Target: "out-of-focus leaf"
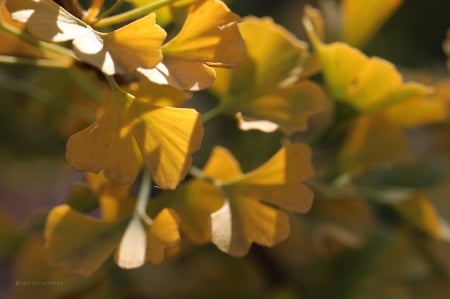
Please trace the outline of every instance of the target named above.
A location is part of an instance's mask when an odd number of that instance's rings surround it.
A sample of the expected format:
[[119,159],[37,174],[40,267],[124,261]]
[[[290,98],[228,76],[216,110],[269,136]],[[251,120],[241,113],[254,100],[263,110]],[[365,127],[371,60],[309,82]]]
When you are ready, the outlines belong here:
[[284,28],[276,24],[269,18],[246,17],[239,27],[247,46],[247,57],[242,65],[232,70],[217,70],[218,78],[212,89],[223,101],[228,113],[239,113],[254,120],[268,121],[277,124],[285,133],[290,134],[296,131],[306,129],[308,117],[320,111],[324,101],[324,93],[318,85],[309,81],[296,82],[304,75],[304,71],[309,73],[315,68],[311,63],[315,60],[310,60],[306,43],[298,40]]
[[[17,253],[17,257],[14,261],[12,274],[13,284],[11,288],[11,298],[16,299],[31,298],[33,297],[45,299],[62,298],[68,298],[85,290],[90,288],[95,282],[95,276],[87,277],[83,277],[77,274],[68,273],[61,269],[48,264],[47,260],[46,253],[42,239],[35,236],[30,236]],[[1,294],[6,296],[8,294]]]
[[360,47],[364,46],[392,14],[400,7],[404,0],[368,0],[364,1],[354,0],[342,0],[342,41],[356,47]]
[[371,114],[361,116],[355,119],[350,128],[350,131],[341,149],[338,159],[339,166],[341,170],[358,173],[358,172],[387,166],[400,161],[408,157],[409,153],[408,143],[404,134],[399,126],[395,124],[382,114]]
[[397,210],[411,223],[424,231],[433,237],[450,241],[450,225],[439,215],[438,211],[429,200],[425,194],[420,192],[417,192],[412,194],[403,200],[398,201],[394,205]]
[[163,209],[154,219],[152,223],[147,231],[147,248],[146,259],[153,264],[160,264],[164,259],[164,255],[165,249],[173,246],[180,241],[179,226],[179,218],[174,212],[169,209]]
[[75,211],[66,205],[61,205],[53,209],[49,214],[45,231],[46,247],[48,251],[48,257],[51,264],[58,265],[70,272],[85,275],[89,275],[95,272],[115,250],[119,242],[125,228],[126,222],[120,221],[111,223],[103,222]]
[[[223,197],[217,188],[211,184],[201,180],[195,179],[181,185],[174,191],[165,192],[150,202],[149,207],[150,211],[157,210],[161,210],[167,207],[175,211],[180,219],[179,228],[182,235],[194,243],[201,244],[211,241],[210,218],[211,214],[219,209],[223,204]],[[218,168],[226,172],[226,168]]]
[[303,22],[309,37],[320,59],[322,68],[322,72],[329,90],[332,95],[336,100],[345,102],[353,106],[363,112],[372,112],[381,110],[396,104],[399,104],[417,96],[422,96],[429,93],[430,89],[424,85],[414,82],[404,83],[401,75],[392,63],[377,57],[368,57],[358,50],[346,44],[338,42],[329,44],[325,44],[318,38],[313,24],[307,15],[304,16]]

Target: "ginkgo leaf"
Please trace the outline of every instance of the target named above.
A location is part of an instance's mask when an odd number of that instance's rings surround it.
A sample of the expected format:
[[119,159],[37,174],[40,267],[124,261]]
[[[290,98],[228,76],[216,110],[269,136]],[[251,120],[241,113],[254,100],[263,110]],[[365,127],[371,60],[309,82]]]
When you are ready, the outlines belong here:
[[118,247],[117,256],[117,265],[122,268],[127,269],[132,269],[140,267],[144,264],[146,255],[147,243],[147,234],[143,224],[141,220],[138,216],[134,216],[129,223],[123,235]]
[[[217,70],[217,80],[212,89],[225,103],[226,111],[234,114],[238,112],[245,118],[249,118],[255,121],[264,121],[277,124],[283,132],[289,135],[296,131],[303,130],[307,127],[307,121],[310,116],[319,112],[323,104],[325,95],[321,88],[315,83],[308,81],[297,82],[302,76],[304,70],[311,73],[314,68],[311,64],[312,60],[308,60],[309,55],[307,44],[297,39],[285,29],[268,18],[247,17],[238,25],[246,43],[247,55],[245,62],[240,66],[232,70]],[[252,126],[257,129],[262,126]],[[308,67],[304,64],[308,62]]]
[[[301,183],[313,175],[313,171],[310,162],[311,154],[309,148],[302,144],[295,143],[286,145],[267,162],[254,171],[231,178],[224,180],[218,177],[216,183],[222,191],[225,201],[222,207],[211,215],[211,225],[212,241],[220,249],[232,255],[239,256],[245,255],[253,242],[266,246],[272,246],[286,238],[289,233],[289,217],[280,208],[287,211],[306,212],[310,209],[313,196],[312,192]],[[207,171],[211,165],[220,165],[222,158],[230,155],[224,149],[216,148],[206,166]],[[232,167],[229,173],[236,172]]]
[[98,198],[101,214],[101,218],[103,221],[110,222],[116,221],[124,216],[131,215],[133,212],[136,200],[130,196],[132,185],[130,184],[120,184],[111,179],[105,177],[102,172],[96,173],[88,172],[85,177],[85,179],[93,193],[95,193]]
[[211,240],[210,219],[210,215],[219,209],[223,204],[223,197],[219,190],[212,184],[200,179],[194,179],[176,188],[177,190],[165,192],[150,201],[149,206],[149,210],[162,210],[166,207],[174,211],[178,216],[180,220],[179,229],[182,235],[189,240],[197,244],[203,244]]
[[192,90],[199,90],[210,86],[214,81],[215,73],[211,66],[218,67],[234,67],[243,62],[245,47],[237,25],[240,20],[239,16],[231,12],[222,1],[214,0],[201,0],[192,6],[180,32],[172,39],[163,46],[163,52],[164,58],[161,64],[152,71],[139,70],[152,81],[161,84],[169,84],[179,89]]
[[250,247],[251,243],[255,242],[261,245],[270,247],[286,239],[289,234],[289,218],[284,212],[260,203],[261,202],[244,197],[235,197],[233,201],[226,201],[222,208],[211,214],[211,224],[212,242],[221,250],[233,256],[242,256],[246,254]]
[[169,209],[163,209],[154,219],[152,223],[147,231],[147,247],[146,260],[150,261],[153,264],[160,264],[164,259],[164,252],[166,248],[173,246],[180,240],[179,227],[179,218],[174,212]]
[[401,75],[392,63],[377,57],[368,57],[358,50],[346,44],[340,42],[336,42],[331,44],[325,44],[321,42],[316,33],[312,23],[306,14],[303,20],[304,26],[321,62],[322,70],[329,91],[336,100],[345,102],[364,112],[368,112],[379,111],[392,105],[400,103],[417,96],[428,94],[431,89],[421,84],[413,82],[409,83],[404,83]]
[[108,75],[128,73],[135,71],[137,68],[148,69],[155,67],[162,59],[161,45],[166,37],[166,33],[155,21],[155,14],[150,14],[109,33],[102,33],[98,32],[71,14],[54,2],[49,0],[34,0],[16,1],[7,1],[7,6],[13,20],[26,24],[27,30],[35,37],[44,41],[55,42],[72,41],[74,53],[80,59],[98,68]]
[[342,147],[338,158],[340,169],[352,172],[358,172],[369,169],[387,166],[395,162],[400,161],[408,156],[409,152],[408,142],[401,128],[382,114],[373,114],[371,115],[364,115],[355,119],[351,126],[350,131]]
[[45,232],[46,245],[48,252],[48,257],[51,264],[59,265],[63,267],[68,271],[85,275],[89,275],[96,271],[113,252],[116,248],[121,238],[127,222],[121,221],[109,223],[98,220],[75,211],[65,204],[52,209],[48,217]]
[[400,7],[404,0],[370,0],[366,1],[352,0],[342,0],[342,41],[343,41],[353,46],[360,47],[364,45],[378,30],[389,17]]
[[115,90],[113,96],[107,103],[102,114],[95,123],[70,137],[67,144],[67,159],[74,168],[84,171],[96,172],[103,170],[105,175],[120,183],[133,183],[139,169],[137,157],[133,146],[137,144],[145,164],[157,184],[163,188],[174,189],[189,171],[191,163],[191,156],[200,146],[203,135],[203,128],[200,122],[200,115],[194,109],[187,109],[156,106],[140,100],[120,90]]
[[138,74],[137,80],[124,87],[125,90],[141,100],[151,103],[158,106],[165,106],[176,107],[180,106],[190,98],[192,94],[188,92],[177,89],[169,85],[164,85],[156,84],[150,81],[145,77],[139,73]]
[[412,127],[416,127],[424,125],[443,121],[447,118],[448,114],[446,106],[446,103],[438,98],[430,97],[418,97],[396,105],[394,105],[384,110],[385,115],[395,123],[407,128]]
[[420,192],[416,192],[394,203],[394,207],[409,221],[435,238],[449,238],[448,232],[449,228],[448,224],[441,218],[437,210],[429,200],[425,194]]
[[60,42],[72,40],[80,36],[93,32],[93,29],[72,15],[53,1],[49,0],[9,0],[6,2],[6,6],[11,15],[12,19],[18,22],[26,24],[27,30],[35,37],[41,40],[51,42]]
[[131,73],[139,68],[146,69],[150,69],[156,66],[162,60],[161,45],[166,36],[165,31],[155,23],[155,14],[151,14],[106,34],[85,34],[76,38],[73,40],[74,52],[78,58],[99,68],[105,73],[110,75],[118,73]]

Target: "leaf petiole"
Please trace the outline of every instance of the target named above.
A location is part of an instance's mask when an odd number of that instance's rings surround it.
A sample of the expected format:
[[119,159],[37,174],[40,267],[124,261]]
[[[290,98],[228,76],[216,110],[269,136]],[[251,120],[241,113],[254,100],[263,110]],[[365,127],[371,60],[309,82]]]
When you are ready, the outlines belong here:
[[128,21],[132,19],[136,19],[143,16],[155,11],[160,8],[174,3],[181,0],[162,0],[153,2],[131,10],[127,11],[123,13],[101,19],[91,25],[97,27],[104,27]]

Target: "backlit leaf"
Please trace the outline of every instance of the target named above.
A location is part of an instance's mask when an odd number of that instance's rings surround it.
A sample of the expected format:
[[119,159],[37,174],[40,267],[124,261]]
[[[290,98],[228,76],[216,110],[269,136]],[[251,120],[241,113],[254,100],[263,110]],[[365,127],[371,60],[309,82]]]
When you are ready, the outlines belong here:
[[[254,171],[224,180],[219,177],[217,183],[220,187],[225,198],[225,203],[219,210],[211,214],[211,223],[212,241],[222,250],[232,255],[239,256],[245,255],[253,242],[266,246],[272,246],[286,238],[289,233],[289,219],[285,212],[279,209],[305,213],[311,208],[313,193],[301,183],[313,175],[313,171],[310,162],[311,155],[309,149],[304,144],[289,144],[284,147],[267,162]],[[225,153],[224,149],[217,148],[213,153],[205,169],[212,163],[212,165],[219,163]]]
[[188,172],[191,164],[191,156],[200,146],[203,135],[199,114],[194,109],[185,109],[156,106],[140,100],[117,89],[112,98],[107,102],[103,113],[96,122],[70,137],[67,146],[67,158],[73,167],[80,170],[96,172],[103,170],[105,175],[120,183],[132,183],[136,177],[139,167],[136,154],[133,147],[136,141],[145,164],[154,179],[160,187],[171,189],[175,188]]
[[151,14],[106,34],[87,34],[78,37],[73,40],[74,50],[75,54],[81,59],[99,68],[105,73],[110,75],[118,73],[131,73],[139,68],[146,69],[150,69],[156,66],[162,60],[161,45],[166,36],[166,32],[155,23],[155,15]]
[[187,90],[198,90],[206,88],[214,82],[216,72],[210,67],[234,67],[243,62],[245,47],[237,25],[240,20],[239,16],[231,12],[222,1],[214,0],[200,0],[192,7],[182,28],[178,34],[163,46],[164,61],[153,71],[140,71],[151,80],[160,84],[169,84],[177,88]]
[[354,0],[342,0],[342,40],[347,43],[353,46],[360,47],[364,45],[378,30],[383,24],[399,7],[403,2],[403,0],[370,0],[366,1]]
[[164,259],[164,253],[165,249],[175,245],[179,241],[180,237],[179,230],[179,218],[174,212],[169,209],[163,209],[154,219],[152,223],[147,231],[147,248],[146,259],[153,264],[160,264]]
[[358,117],[352,124],[348,135],[339,155],[339,164],[341,169],[353,172],[357,172],[369,169],[386,166],[406,158],[409,153],[408,144],[406,137],[399,126],[394,123],[382,114],[373,114]]
[[267,121],[279,125],[281,130],[287,134],[291,134],[296,131],[306,129],[308,117],[320,111],[325,96],[321,88],[315,83],[308,81],[303,81],[296,83],[303,75],[303,71],[311,72],[314,67],[305,63],[310,63],[307,44],[297,39],[285,29],[268,18],[247,17],[239,26],[247,46],[247,56],[245,62],[240,66],[232,70],[217,70],[218,78],[212,89],[225,103],[227,112],[234,113],[240,112],[243,117],[258,121]]
[[112,223],[103,222],[75,211],[65,204],[52,209],[48,217],[45,232],[46,246],[48,251],[49,263],[61,266],[70,272],[78,273],[84,275],[89,275],[96,271],[114,251],[121,238],[125,225],[123,221]]
[[162,60],[161,45],[166,37],[165,31],[155,23],[155,15],[151,14],[108,33],[102,33],[98,32],[71,14],[54,2],[49,0],[31,0],[17,1],[13,0],[7,2],[7,7],[14,20],[25,24],[28,31],[35,37],[44,41],[55,42],[72,41],[74,53],[80,59],[98,68],[108,75],[134,72],[137,68],[148,69],[155,67]]
[[392,63],[377,57],[368,57],[358,50],[346,44],[339,42],[329,44],[325,44],[320,41],[308,16],[304,16],[303,22],[309,37],[320,59],[324,78],[329,91],[336,100],[345,102],[364,112],[371,112],[381,110],[395,104],[401,103],[414,97],[424,95],[430,92],[429,88],[421,84],[413,82],[409,83],[404,83],[401,75]]
[[166,207],[171,209],[176,212],[180,220],[179,229],[182,235],[189,240],[197,244],[202,244],[211,241],[210,218],[211,214],[219,209],[223,204],[223,198],[221,192],[213,185],[200,179],[195,179],[181,185],[174,191],[165,192],[157,197],[149,203],[149,210],[162,210]]

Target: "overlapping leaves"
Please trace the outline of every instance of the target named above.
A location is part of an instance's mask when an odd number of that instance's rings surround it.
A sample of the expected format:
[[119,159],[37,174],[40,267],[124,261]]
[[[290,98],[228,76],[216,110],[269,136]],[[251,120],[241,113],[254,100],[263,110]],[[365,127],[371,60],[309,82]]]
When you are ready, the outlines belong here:
[[308,52],[307,44],[297,39],[284,28],[276,24],[270,18],[263,18],[247,17],[239,26],[247,47],[245,63],[233,70],[218,70],[218,78],[212,90],[219,96],[226,111],[232,113],[239,113],[242,127],[248,126],[252,128],[266,130],[256,122],[246,124],[246,120],[271,122],[275,125],[265,127],[270,131],[279,127],[284,133],[291,134],[296,131],[306,129],[308,117],[320,111],[323,104],[325,95],[318,85],[308,80],[297,81],[317,71],[317,64],[312,63],[313,59]]

